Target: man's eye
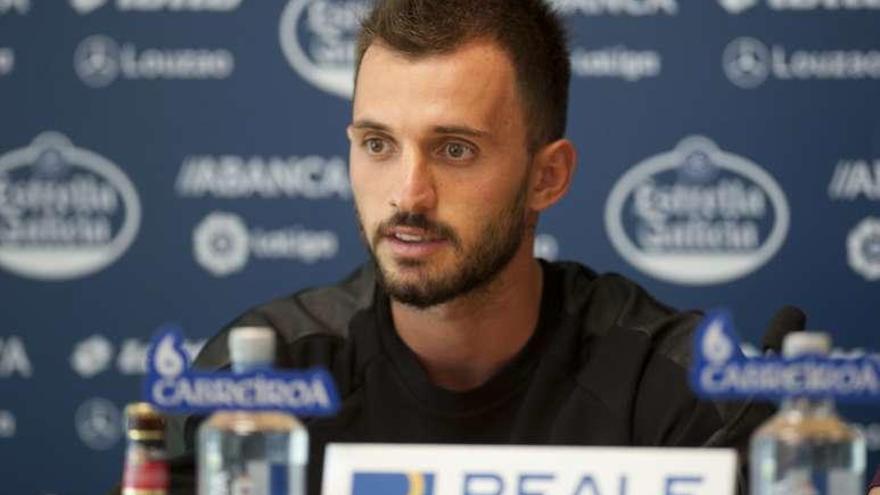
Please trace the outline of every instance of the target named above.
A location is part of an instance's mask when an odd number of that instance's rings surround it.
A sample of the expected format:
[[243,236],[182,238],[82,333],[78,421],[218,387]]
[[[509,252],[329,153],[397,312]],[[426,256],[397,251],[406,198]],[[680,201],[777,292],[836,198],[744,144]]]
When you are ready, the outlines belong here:
[[455,160],[462,160],[472,158],[476,151],[470,146],[464,143],[458,142],[451,142],[444,144],[442,152],[448,157]]
[[377,138],[370,138],[365,140],[364,144],[367,151],[372,154],[382,154],[388,151],[388,145],[384,140]]

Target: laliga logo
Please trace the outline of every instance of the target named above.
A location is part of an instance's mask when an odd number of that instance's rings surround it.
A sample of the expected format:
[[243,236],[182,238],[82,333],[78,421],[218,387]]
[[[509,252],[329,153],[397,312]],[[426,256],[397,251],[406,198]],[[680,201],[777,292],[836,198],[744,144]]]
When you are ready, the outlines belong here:
[[30,146],[0,155],[0,267],[19,275],[41,280],[68,280],[92,274],[115,262],[131,245],[139,229],[141,212],[138,194],[129,179],[115,164],[91,151],[75,147],[68,138],[58,133],[48,132],[36,137]]
[[666,281],[690,285],[718,284],[740,278],[756,270],[772,258],[786,240],[789,226],[789,208],[785,195],[773,178],[758,165],[745,158],[724,151],[706,137],[694,136],[682,140],[675,149],[646,159],[632,167],[614,186],[607,201],[605,221],[607,233],[613,246],[632,265],[647,274]]
[[291,0],[281,15],[279,30],[280,43],[284,54],[291,66],[307,81],[322,90],[346,98],[351,98],[354,85],[354,63],[356,39],[360,21],[369,9],[369,3],[364,1],[312,0]]

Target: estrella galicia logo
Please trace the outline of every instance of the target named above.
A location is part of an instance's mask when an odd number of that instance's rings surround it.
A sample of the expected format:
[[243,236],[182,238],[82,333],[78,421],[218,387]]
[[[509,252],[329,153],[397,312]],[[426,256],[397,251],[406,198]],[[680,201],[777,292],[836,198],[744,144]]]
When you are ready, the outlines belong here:
[[434,473],[410,472],[406,473],[398,472],[353,472],[351,495],[434,495]]
[[690,285],[718,284],[740,278],[756,270],[772,258],[786,240],[789,226],[789,206],[784,193],[775,180],[758,165],[745,158],[722,150],[710,139],[693,135],[681,141],[674,150],[650,157],[632,167],[613,187],[606,206],[605,224],[611,243],[628,262],[647,274],[666,281]]
[[41,280],[68,280],[92,274],[111,264],[123,255],[135,238],[140,225],[141,209],[137,192],[128,177],[113,163],[92,151],[75,147],[67,137],[54,132],[47,132],[36,137],[30,146],[0,155],[0,267],[19,275]]
[[354,85],[354,65],[356,38],[361,20],[369,10],[370,3],[365,0],[346,1],[334,0],[290,0],[280,18],[279,35],[282,51],[293,69],[309,83],[326,92],[351,99]]
[[750,37],[742,37],[734,40],[728,44],[723,53],[723,70],[730,81],[735,85],[744,89],[753,89],[764,83],[770,75],[771,67],[771,59],[770,52],[766,45],[760,41]]
[[340,401],[333,378],[327,370],[318,367],[302,370],[267,370],[263,369],[239,372],[203,372],[192,370],[179,327],[172,325],[164,325],[153,339],[147,357],[147,377],[143,385],[144,399],[165,412],[203,414],[221,410],[282,411],[301,416],[326,416],[335,414],[339,407]]

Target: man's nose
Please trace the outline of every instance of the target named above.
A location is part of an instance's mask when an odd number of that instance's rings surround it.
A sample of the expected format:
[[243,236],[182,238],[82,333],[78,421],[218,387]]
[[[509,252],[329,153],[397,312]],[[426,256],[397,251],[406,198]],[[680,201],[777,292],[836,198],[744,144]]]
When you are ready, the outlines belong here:
[[396,194],[392,201],[399,211],[415,213],[425,213],[435,208],[437,199],[436,186],[430,161],[425,155],[417,150],[404,153],[402,160],[403,175],[402,182],[396,187]]

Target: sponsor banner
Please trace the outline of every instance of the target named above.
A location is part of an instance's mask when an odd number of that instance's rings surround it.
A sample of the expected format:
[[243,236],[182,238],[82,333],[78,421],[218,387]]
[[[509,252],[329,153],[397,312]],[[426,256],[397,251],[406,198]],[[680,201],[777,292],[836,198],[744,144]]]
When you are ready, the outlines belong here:
[[581,447],[450,445],[342,444],[336,443],[327,446],[322,493],[362,495],[417,494],[453,495],[546,494],[656,494],[733,495],[735,484],[736,455],[733,450]]
[[110,37],[98,34],[89,37],[80,42],[74,53],[74,70],[84,84],[93,88],[104,88],[119,79],[148,81],[167,80],[220,80],[229,78],[235,69],[235,58],[229,50],[217,48],[181,48],[173,49],[141,48],[128,41],[120,44]]
[[869,160],[865,159],[846,159],[838,161],[828,187],[829,198],[836,201],[854,201],[862,199],[880,201],[880,159]]
[[30,378],[33,374],[33,369],[23,341],[20,337],[13,335],[12,336],[0,337],[0,379],[17,377],[22,378]]
[[195,259],[200,266],[216,277],[222,277],[243,271],[251,257],[258,259],[295,261],[300,263],[311,264],[336,257],[339,251],[339,236],[332,230],[310,230],[298,225],[278,229],[270,230],[259,227],[250,228],[238,214],[216,211],[206,216],[195,228],[193,234],[193,250]]
[[825,398],[833,398],[839,402],[880,403],[880,361],[874,357],[865,357],[846,359],[815,355],[786,358],[771,356],[746,357],[740,351],[740,342],[735,331],[730,313],[722,309],[708,313],[694,334],[694,358],[690,373],[691,388],[702,397],[715,400],[760,399],[778,400],[794,396]]
[[132,183],[117,165],[92,151],[77,147],[65,136],[51,131],[36,137],[29,146],[0,155],[0,268],[24,277],[41,280],[69,280],[93,274],[107,267],[123,255],[135,238],[140,226],[141,210],[139,197]]
[[783,82],[821,80],[866,80],[875,81],[880,79],[880,50],[815,50],[793,49],[781,44],[768,45],[756,38],[742,37],[729,42],[722,55],[722,67],[730,82],[743,89],[751,89],[759,87],[769,79]]
[[550,0],[550,4],[562,15],[579,15],[592,16],[601,15],[632,16],[639,17],[646,16],[664,15],[673,16],[679,12],[677,0]]
[[15,54],[13,49],[6,47],[0,47],[0,78],[9,75],[14,70],[15,62]]
[[176,179],[175,189],[178,196],[188,198],[249,199],[255,198],[270,199],[331,199],[350,200],[351,194],[347,164],[344,158],[338,156],[324,157],[314,155],[304,156],[276,156],[194,155],[185,158]]
[[719,284],[744,277],[767,263],[785,242],[790,222],[788,202],[777,182],[761,167],[748,159],[723,150],[706,137],[692,136],[681,141],[674,150],[650,157],[632,167],[613,187],[607,202],[605,220],[607,233],[613,246],[632,265],[647,274],[669,282],[691,285]]
[[880,281],[880,217],[870,217],[863,220],[850,231],[847,240],[848,263],[851,268],[869,282]]
[[121,12],[228,12],[237,10],[244,0],[110,0],[69,0],[70,6],[81,15],[86,15],[109,5]]
[[123,427],[122,415],[118,407],[107,399],[101,398],[91,398],[80,405],[75,412],[75,427],[80,440],[87,446],[95,450],[106,450],[112,448],[119,440],[122,435]]
[[0,0],[0,15],[6,14],[8,13],[27,14],[31,7],[31,0]]
[[0,439],[9,438],[13,438],[16,434],[16,417],[10,410],[0,410]]
[[[77,343],[74,347],[69,360],[72,369],[82,378],[92,378],[105,372],[113,367],[115,357],[116,371],[122,375],[145,375],[147,371],[147,356],[150,342],[134,338],[126,338],[117,346],[104,335],[95,334]],[[185,340],[182,345],[190,360],[194,360],[207,340],[202,339],[197,341]]]
[[279,41],[283,52],[289,64],[302,78],[317,88],[331,94],[351,99],[354,86],[354,65],[357,35],[361,19],[368,13],[371,4],[370,0],[290,0],[281,15],[279,27]]
[[620,79],[629,82],[635,82],[647,78],[659,77],[662,69],[662,58],[659,52],[651,50],[633,50],[623,46],[612,47],[593,50],[589,50],[579,47],[573,49],[571,55],[572,74],[577,77],[592,78]]
[[870,10],[880,10],[880,0],[718,0],[719,4],[729,13],[734,15],[741,14],[761,5],[772,11],[812,12],[817,11],[847,11]]
[[148,355],[148,372],[143,391],[145,400],[166,411],[177,413],[208,413],[220,410],[276,410],[289,412],[299,416],[326,416],[335,414],[339,407],[339,397],[332,377],[326,369],[316,368],[305,370],[259,370],[235,373],[218,371],[212,372],[199,372],[191,369],[189,359],[182,346],[183,341],[179,331],[168,326],[153,339]]

